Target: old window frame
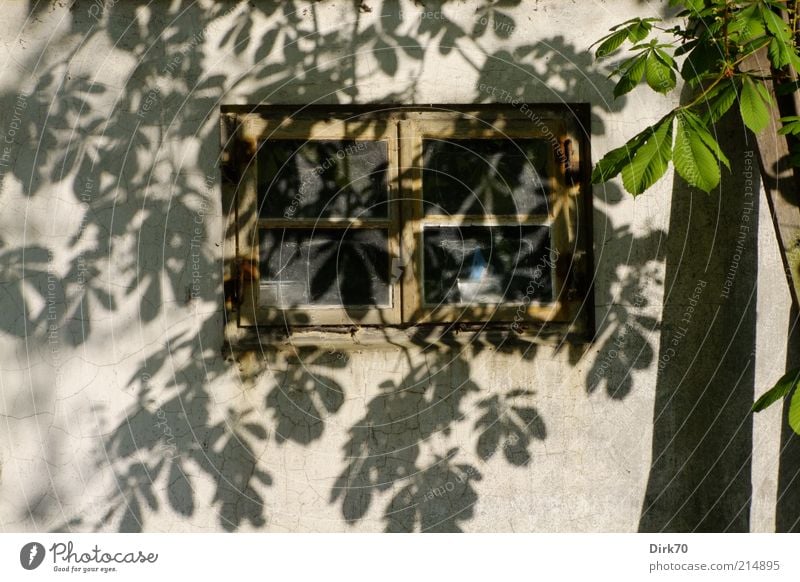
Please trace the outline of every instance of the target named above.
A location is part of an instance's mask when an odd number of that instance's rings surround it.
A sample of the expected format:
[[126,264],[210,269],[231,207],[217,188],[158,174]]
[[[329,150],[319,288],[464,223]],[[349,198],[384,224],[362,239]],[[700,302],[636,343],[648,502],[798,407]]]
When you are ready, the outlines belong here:
[[[239,118],[238,139],[249,145],[254,155],[242,161],[241,182],[236,195],[237,228],[236,255],[240,264],[247,264],[254,277],[247,282],[243,281],[239,314],[239,326],[279,325],[341,325],[357,322],[367,325],[401,323],[400,281],[391,281],[391,273],[386,273],[389,284],[389,306],[370,306],[324,307],[310,306],[279,308],[260,304],[259,266],[260,230],[269,228],[282,229],[304,228],[317,229],[386,229],[388,233],[388,250],[391,256],[399,256],[399,230],[400,218],[396,203],[397,193],[397,156],[396,133],[372,120],[367,121],[344,119],[298,120],[290,118],[272,119],[257,115],[248,115]],[[389,166],[387,181],[388,210],[386,218],[363,218],[359,219],[321,218],[310,219],[264,218],[258,215],[259,199],[257,189],[257,151],[267,140],[327,140],[380,141],[386,143]],[[353,130],[350,125],[358,125],[358,131]],[[242,212],[249,208],[255,211]]]
[[[226,308],[239,327],[380,326],[402,327],[431,324],[512,322],[519,327],[539,330],[545,327],[584,334],[591,333],[591,284],[587,275],[591,270],[591,201],[588,179],[589,142],[586,107],[523,104],[516,107],[499,106],[455,108],[451,106],[356,108],[314,107],[229,107],[222,114],[223,164],[223,199],[230,212],[225,248]],[[386,228],[389,232],[389,253],[405,266],[400,277],[390,278],[391,307],[287,308],[267,307],[258,305],[258,227],[288,228],[301,226],[323,228]],[[387,219],[315,219],[307,221],[258,218],[255,156],[261,143],[269,139],[309,139],[386,140],[390,167],[388,177],[389,210]],[[424,304],[422,234],[426,227],[448,225],[548,225],[551,229],[551,242],[556,252],[553,262],[553,303],[508,303],[428,306]],[[424,139],[518,138],[549,139],[554,141],[548,166],[552,171],[548,213],[537,215],[487,215],[481,218],[425,216],[422,210],[422,144]]]
[[[577,315],[582,302],[565,298],[566,273],[568,269],[570,233],[570,199],[581,190],[566,185],[566,165],[558,162],[555,147],[549,149],[548,170],[550,182],[550,197],[546,214],[512,215],[486,214],[482,216],[461,214],[456,217],[443,215],[425,215],[423,210],[422,159],[423,141],[427,139],[513,139],[517,138],[548,139],[553,136],[560,148],[569,139],[562,119],[558,117],[537,117],[537,124],[521,123],[520,117],[504,112],[498,117],[487,118],[478,114],[462,114],[456,117],[445,112],[411,112],[409,118],[401,121],[401,164],[411,163],[401,167],[405,206],[403,230],[404,250],[412,258],[412,269],[407,269],[404,288],[414,290],[408,298],[404,297],[404,320],[426,323],[509,321],[566,322]],[[487,226],[548,226],[551,230],[553,277],[554,302],[550,303],[539,302],[428,306],[424,303],[423,274],[424,264],[422,234],[426,227],[464,225]],[[580,163],[573,146],[573,163]],[[526,110],[514,110],[521,114]]]

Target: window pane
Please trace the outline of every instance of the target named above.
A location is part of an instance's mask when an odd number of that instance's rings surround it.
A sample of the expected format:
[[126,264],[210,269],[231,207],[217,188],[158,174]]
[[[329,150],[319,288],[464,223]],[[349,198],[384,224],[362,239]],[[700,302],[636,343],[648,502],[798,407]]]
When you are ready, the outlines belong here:
[[424,262],[424,296],[426,304],[521,303],[526,296],[532,301],[552,302],[552,263],[550,253],[550,229],[546,226],[488,226],[432,227],[423,230]]
[[390,302],[389,279],[390,262],[388,248],[388,231],[383,229],[260,229],[260,304],[282,308],[308,306],[328,307],[353,306],[388,306]]
[[328,140],[268,140],[261,143],[257,158],[258,168],[258,189],[260,196],[260,217],[267,218],[300,219],[362,217],[386,217],[388,196],[387,177],[387,143],[382,141]]
[[507,215],[545,213],[550,189],[548,171],[549,143],[544,139],[466,139],[444,140],[425,139],[423,143],[423,194],[425,214],[462,214],[481,215],[488,214]]

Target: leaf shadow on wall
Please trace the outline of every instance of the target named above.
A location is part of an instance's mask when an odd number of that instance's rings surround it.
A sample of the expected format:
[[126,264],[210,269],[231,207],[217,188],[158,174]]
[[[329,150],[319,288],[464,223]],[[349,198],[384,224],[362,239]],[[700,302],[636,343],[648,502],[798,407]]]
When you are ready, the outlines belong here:
[[[71,33],[83,36],[89,48],[95,40],[109,41],[136,58],[136,65],[118,93],[86,73],[69,73],[69,64],[81,54],[77,48],[37,77],[30,94],[13,173],[31,200],[44,196],[52,183],[68,183],[83,213],[79,227],[65,239],[73,260],[57,280],[61,300],[57,322],[61,339],[75,349],[108,340],[101,321],[133,304],[140,326],[165,326],[159,339],[124,351],[142,362],[113,397],[131,401],[122,419],[99,403],[84,413],[100,423],[95,471],[114,475],[100,514],[78,509],[50,528],[54,531],[103,530],[144,531],[149,518],[168,511],[189,520],[210,503],[226,531],[269,526],[269,490],[276,480],[268,452],[289,442],[311,447],[326,434],[326,420],[340,412],[351,388],[336,380],[334,372],[351,364],[323,345],[304,349],[268,380],[270,354],[258,354],[256,370],[222,355],[224,269],[218,249],[221,238],[217,175],[181,165],[187,139],[197,146],[198,160],[215,160],[219,157],[218,106],[233,89],[271,100],[333,103],[359,101],[359,86],[368,76],[354,55],[370,50],[382,72],[397,79],[385,102],[412,103],[419,80],[398,77],[401,66],[423,66],[426,51],[462,55],[465,68],[477,69],[476,102],[496,101],[479,87],[497,78],[497,68],[509,71],[514,96],[526,96],[525,83],[565,88],[552,91],[553,101],[581,101],[587,81],[609,96],[612,83],[591,65],[591,59],[560,36],[486,56],[483,66],[470,60],[483,36],[512,37],[515,20],[503,9],[519,4],[519,0],[489,3],[482,13],[489,24],[467,29],[446,18],[400,19],[397,1],[372,2],[371,8],[387,17],[362,27],[362,2],[352,2],[352,19],[335,28],[320,28],[316,6],[292,2],[244,4],[174,2],[166,13],[141,17],[138,2],[97,4],[79,0],[72,5]],[[386,531],[459,531],[472,519],[479,497],[477,485],[493,462],[523,467],[536,463],[537,446],[556,430],[541,414],[537,399],[546,386],[482,387],[473,382],[473,360],[486,351],[507,353],[531,364],[546,349],[520,337],[493,339],[487,334],[464,346],[447,333],[421,328],[414,337],[404,377],[376,387],[377,394],[365,403],[363,417],[348,430],[341,470],[330,488],[329,503],[338,505],[344,522],[355,525],[380,503]],[[7,241],[0,247],[3,288],[12,309],[24,318],[1,320],[2,331],[20,337],[45,339],[48,332],[47,312],[35,307],[35,300],[47,300],[47,247],[14,247]],[[613,365],[637,369],[652,364],[653,352],[644,329],[653,322],[635,314],[637,281],[648,261],[643,255],[627,271],[609,255],[602,262],[623,290],[621,298],[609,295],[610,281],[598,288],[598,301],[616,307],[603,324],[625,330],[638,355]],[[40,497],[39,522],[81,503],[68,497],[69,484],[55,479]],[[204,73],[219,53],[253,61],[253,69],[243,78]],[[636,246],[642,238],[613,225],[603,209],[594,209],[594,221],[608,237]],[[252,397],[250,406],[225,406],[212,387],[220,383],[239,386]],[[623,382],[605,388],[611,398],[624,398],[633,390],[633,375],[625,374]],[[584,347],[562,344],[570,366],[579,363]],[[455,438],[465,430],[476,436],[474,456]],[[221,31],[219,46],[206,55],[203,43],[210,31]],[[131,324],[125,338],[134,346],[143,339]],[[610,185],[603,193],[609,205],[620,198]],[[272,23],[256,36],[256,21],[266,17]],[[605,133],[600,117],[593,116],[593,133]],[[0,100],[11,107],[18,96],[6,93]],[[590,372],[586,391],[592,392],[599,386]],[[660,234],[646,236],[643,244],[652,247]],[[35,404],[21,403],[20,417]],[[26,276],[14,269],[24,259]]]

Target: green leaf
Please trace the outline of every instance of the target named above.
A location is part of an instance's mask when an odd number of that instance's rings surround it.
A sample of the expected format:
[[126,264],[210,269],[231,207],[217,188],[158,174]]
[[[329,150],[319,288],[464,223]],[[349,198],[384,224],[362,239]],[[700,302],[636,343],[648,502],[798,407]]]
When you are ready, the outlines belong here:
[[633,23],[627,28],[628,37],[631,42],[636,43],[646,38],[652,28],[651,22],[647,20],[641,20]]
[[[699,133],[704,129],[688,121],[688,113],[678,116],[677,128],[673,153],[673,162],[678,173],[689,184],[705,192],[709,192],[718,185],[721,177],[717,159]],[[709,133],[708,138],[713,141]]]
[[676,80],[675,71],[653,50],[646,60],[646,68],[645,77],[648,85],[655,91],[661,93],[666,93],[673,89],[676,85]]
[[595,52],[595,57],[598,59],[605,57],[617,50],[627,38],[628,34],[627,30],[621,30],[611,34],[604,38],[600,45]]
[[788,23],[778,14],[766,6],[760,6],[760,12],[763,20],[769,32],[773,37],[770,42],[768,51],[770,59],[774,67],[779,69],[784,67],[797,60],[791,33]]
[[692,39],[677,47],[674,52],[675,56],[680,56],[689,52],[695,48],[699,43],[698,39]]
[[800,367],[789,371],[769,390],[760,397],[752,406],[752,412],[758,412],[764,410],[778,400],[788,395],[797,385],[800,380]]
[[643,19],[638,17],[635,17],[618,24],[610,28],[610,30],[615,31],[622,28],[628,29],[629,25],[640,22],[655,22],[661,20],[657,18],[647,18]]
[[780,119],[783,125],[778,131],[779,134],[784,135],[790,134],[795,135],[800,134],[800,117],[796,116],[790,116],[786,117],[783,117]]
[[757,4],[754,4],[746,8],[732,13],[730,21],[728,25],[728,34],[731,36],[738,36],[737,42],[741,44],[749,40],[764,36],[766,32],[762,17]]
[[800,434],[800,390],[795,390],[790,403],[788,414],[788,421],[790,426],[794,431],[795,433]]
[[762,36],[755,39],[749,41],[742,44],[738,53],[743,55],[753,53],[767,45],[771,42],[771,38],[768,36]]
[[708,95],[705,104],[707,109],[702,116],[710,123],[716,123],[727,112],[736,100],[737,96],[737,86],[735,82],[731,81],[719,85]]
[[649,132],[644,142],[638,149],[631,163],[624,167],[621,172],[624,187],[627,191],[635,196],[640,194],[646,190],[662,177],[668,166],[672,152],[672,130],[674,114],[670,114],[659,122],[654,128],[649,128]]
[[652,29],[653,23],[661,20],[657,18],[634,18],[626,21],[615,26],[610,29],[612,32],[592,45],[600,43],[595,55],[598,59],[607,56],[615,51],[627,40],[635,44],[646,38]]
[[730,163],[728,159],[722,151],[718,143],[712,134],[711,129],[704,120],[692,112],[686,111],[684,114],[684,118],[687,123],[692,126],[694,132],[712,152],[716,158],[730,170]]
[[592,184],[600,184],[618,175],[626,165],[630,164],[636,152],[645,138],[648,129],[635,136],[622,146],[610,151],[596,164],[591,177]]
[[681,70],[681,75],[683,79],[693,85],[697,84],[702,76],[717,68],[719,62],[723,59],[723,54],[719,47],[709,40],[708,42],[701,42],[692,50],[684,61]]
[[685,6],[687,10],[688,10],[694,13],[698,13],[704,9],[705,5],[704,0],[670,0],[670,6],[680,5]]
[[677,66],[676,62],[673,57],[661,48],[664,47],[674,48],[673,45],[658,45],[654,50],[656,57],[660,59],[664,64],[677,71]]
[[769,96],[766,90],[760,82],[755,82],[749,77],[745,77],[742,87],[740,98],[740,112],[745,125],[755,133],[759,133],[769,124],[770,118],[770,112],[767,103],[769,103]]
[[788,65],[791,61],[791,56],[789,47],[783,41],[776,38],[773,38],[770,42],[768,52],[770,60],[773,66],[778,69]]
[[765,6],[760,6],[759,8],[763,20],[770,33],[776,38],[786,43],[790,42],[790,38],[791,34],[788,25],[780,15]]
[[629,60],[623,64],[624,71],[620,80],[614,88],[614,97],[617,98],[629,92],[640,83],[645,73],[647,57],[647,53],[642,53],[637,56]]

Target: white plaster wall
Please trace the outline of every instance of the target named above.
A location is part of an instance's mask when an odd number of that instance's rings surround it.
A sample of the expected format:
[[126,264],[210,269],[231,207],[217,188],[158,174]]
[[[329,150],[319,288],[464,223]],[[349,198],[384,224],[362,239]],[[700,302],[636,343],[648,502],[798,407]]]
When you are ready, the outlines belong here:
[[[281,418],[265,403],[286,371],[299,369],[279,355],[254,379],[222,360],[221,217],[217,163],[219,105],[266,103],[468,103],[492,101],[478,87],[490,84],[527,102],[591,102],[594,159],[673,107],[679,96],[658,100],[643,88],[614,103],[606,70],[593,64],[585,51],[611,26],[630,17],[662,12],[662,3],[532,0],[498,9],[513,20],[513,32],[497,34],[480,1],[449,2],[442,8],[398,2],[404,14],[393,34],[385,33],[394,4],[366,1],[361,11],[341,0],[297,4],[295,14],[273,5],[171,2],[98,4],[80,0],[72,4],[55,2],[29,15],[24,1],[6,5],[0,31],[2,50],[0,127],[7,136],[17,94],[26,101],[23,125],[12,142],[15,170],[4,173],[0,198],[0,228],[5,274],[0,345],[0,527],[6,531],[64,529],[143,529],[147,531],[269,530],[274,531],[380,531],[387,525],[383,515],[391,499],[413,480],[401,478],[374,491],[364,514],[350,524],[331,494],[346,464],[344,445],[385,382],[399,383],[409,369],[432,358],[387,346],[334,351],[347,365],[304,363],[308,374],[333,380],[345,389],[342,407],[322,415],[323,431],[309,442],[281,441]],[[466,531],[636,531],[650,471],[664,273],[663,245],[669,225],[673,181],[669,175],[636,201],[615,184],[596,188],[594,229],[598,339],[587,347],[539,348],[533,359],[489,349],[431,380],[458,387],[469,377],[477,389],[459,405],[459,421],[421,441],[416,467],[435,471],[448,451],[457,449],[453,462],[473,466],[483,478],[468,480],[476,495],[459,499],[456,491],[430,501]],[[476,454],[480,399],[528,388],[547,433],[529,444],[530,462],[518,468],[496,453],[486,462]],[[780,419],[773,413],[757,419],[754,451],[753,529],[770,530]],[[767,355],[757,374],[762,390],[771,370],[780,366],[790,299],[781,284],[759,286],[758,348]],[[227,511],[217,498],[220,481],[254,471],[243,451],[225,446],[236,428],[270,482],[255,481]],[[593,367],[609,355],[609,342],[634,327],[639,333],[614,373],[630,372],[630,391],[612,398],[621,377],[606,378],[595,390]],[[203,294],[189,302],[188,239],[198,217],[203,226]],[[781,267],[763,211],[759,281],[779,280]],[[186,450],[166,451],[152,447],[152,434],[165,431],[157,410],[171,401],[167,426],[185,435]],[[75,304],[81,292],[73,269],[82,253],[93,258],[83,313]],[[425,31],[426,19],[471,30],[488,17],[487,33],[449,38],[445,27],[434,35]],[[205,468],[194,461],[204,436],[216,425],[225,435],[209,446],[216,451]],[[143,102],[155,90],[160,105],[142,117]],[[265,428],[265,440],[247,433],[246,422]],[[82,239],[72,241],[88,211],[92,217]],[[262,37],[276,33],[271,50],[259,51]],[[377,54],[395,53],[397,66],[377,61]],[[131,477],[130,468],[141,461],[149,469]],[[262,519],[231,521],[231,515],[259,515]],[[177,458],[187,479],[169,469]],[[631,292],[637,288],[645,300],[631,304]],[[122,447],[127,426],[134,436]],[[180,53],[176,72],[168,67]],[[55,304],[57,320],[47,319]],[[182,204],[169,206],[178,193]]]

